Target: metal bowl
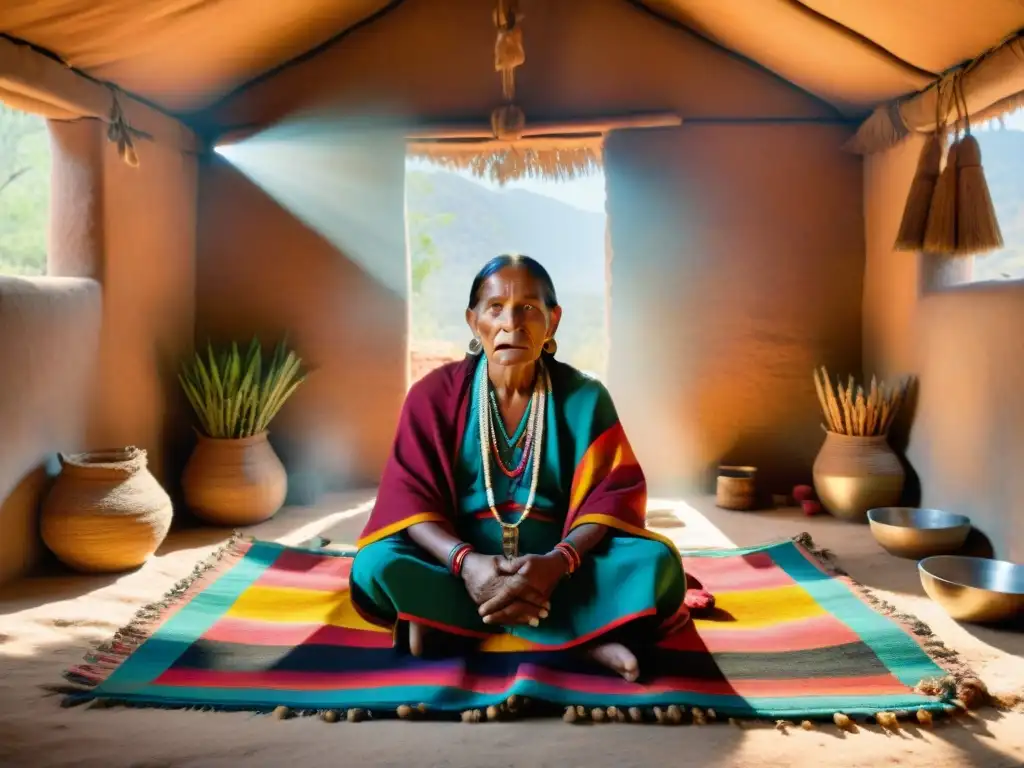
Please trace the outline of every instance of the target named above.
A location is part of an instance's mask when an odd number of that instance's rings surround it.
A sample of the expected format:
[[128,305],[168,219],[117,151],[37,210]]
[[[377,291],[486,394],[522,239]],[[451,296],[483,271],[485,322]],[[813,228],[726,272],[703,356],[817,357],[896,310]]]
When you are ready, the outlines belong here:
[[926,558],[918,563],[918,568],[922,584],[928,596],[938,603],[956,620],[984,623],[1010,620],[1024,613],[1024,566],[1008,562],[974,557],[945,555]]
[[915,559],[936,555],[954,553],[962,548],[971,529],[970,519],[965,516],[939,510],[908,507],[880,507],[868,511],[867,516],[872,533],[879,544],[891,554],[900,557]]

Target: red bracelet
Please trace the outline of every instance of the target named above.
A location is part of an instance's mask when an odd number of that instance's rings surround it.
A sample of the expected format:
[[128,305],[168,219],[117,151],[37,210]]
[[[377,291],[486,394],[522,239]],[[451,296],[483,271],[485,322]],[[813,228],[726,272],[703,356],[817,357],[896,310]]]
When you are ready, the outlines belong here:
[[572,558],[565,548],[556,546],[554,551],[558,552],[565,560],[567,565],[567,575],[572,575],[574,568],[574,563]]
[[472,545],[466,543],[462,543],[455,546],[449,554],[448,562],[450,572],[456,577],[460,576],[463,564],[466,557],[473,549]]
[[555,550],[559,552],[567,561],[569,575],[571,575],[581,566],[581,557],[573,544],[566,539],[555,546]]

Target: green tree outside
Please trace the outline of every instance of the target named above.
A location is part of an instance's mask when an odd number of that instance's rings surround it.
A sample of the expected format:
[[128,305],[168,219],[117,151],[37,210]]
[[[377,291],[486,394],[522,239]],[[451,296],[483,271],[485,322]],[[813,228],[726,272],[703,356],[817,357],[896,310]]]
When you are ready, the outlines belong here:
[[48,130],[45,119],[10,108],[0,102],[0,274],[17,275],[45,275],[46,269],[49,216],[51,160]]

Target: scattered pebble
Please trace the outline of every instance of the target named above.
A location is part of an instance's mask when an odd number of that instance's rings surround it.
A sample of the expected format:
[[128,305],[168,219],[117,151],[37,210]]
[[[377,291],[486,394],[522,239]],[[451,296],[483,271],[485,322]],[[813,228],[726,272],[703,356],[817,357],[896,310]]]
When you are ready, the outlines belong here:
[[884,711],[876,714],[876,720],[880,727],[892,730],[899,730],[900,727],[898,719],[894,713]]

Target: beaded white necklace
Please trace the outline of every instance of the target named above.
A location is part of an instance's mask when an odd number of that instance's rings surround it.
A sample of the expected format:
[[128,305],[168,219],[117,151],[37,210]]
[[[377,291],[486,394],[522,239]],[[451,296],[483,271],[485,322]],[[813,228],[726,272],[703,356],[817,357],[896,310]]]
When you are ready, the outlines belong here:
[[488,400],[489,379],[486,358],[482,363],[483,369],[478,390],[478,413],[481,453],[487,499],[492,515],[502,528],[502,546],[504,557],[511,559],[518,556],[519,534],[518,528],[530,514],[534,504],[539,481],[542,445],[544,434],[546,402],[551,389],[550,377],[542,360],[537,361],[539,368],[535,380],[524,450],[533,451],[529,460],[532,464],[531,484],[527,502],[517,522],[513,524],[504,523],[497,509],[492,484],[490,446],[494,428]]

